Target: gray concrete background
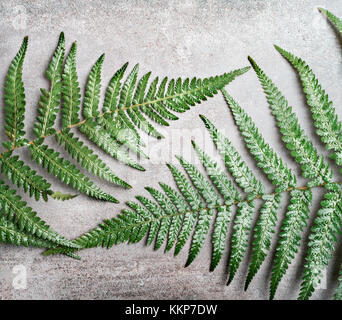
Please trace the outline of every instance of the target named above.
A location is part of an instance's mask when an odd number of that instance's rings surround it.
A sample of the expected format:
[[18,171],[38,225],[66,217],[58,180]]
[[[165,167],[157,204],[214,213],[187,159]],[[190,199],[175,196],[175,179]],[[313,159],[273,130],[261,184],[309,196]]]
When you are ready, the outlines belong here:
[[[301,123],[320,150],[325,152],[313,129],[311,117],[295,73],[271,45],[277,44],[304,58],[312,67],[340,113],[342,72],[341,55],[341,39],[327,21],[317,10],[317,6],[325,7],[342,17],[342,1],[197,1],[193,0],[171,1],[13,1],[5,0],[0,2],[0,86],[3,86],[5,73],[24,36],[29,35],[29,46],[24,68],[24,78],[27,100],[26,129],[31,139],[40,87],[47,87],[44,71],[54,49],[60,32],[64,30],[68,51],[73,40],[78,40],[78,68],[81,85],[84,89],[87,73],[99,55],[106,52],[102,84],[107,83],[114,71],[128,60],[131,68],[135,63],[140,62],[140,75],[151,70],[154,75],[174,77],[209,76],[219,74],[248,65],[247,56],[251,55],[280,88],[296,111]],[[242,290],[247,268],[247,257],[230,287],[225,286],[227,271],[227,251],[215,272],[209,274],[210,246],[208,241],[197,258],[190,267],[184,268],[188,245],[176,259],[169,253],[156,252],[142,243],[134,246],[120,245],[108,251],[100,248],[82,251],[82,262],[59,256],[43,257],[40,250],[1,245],[0,254],[0,298],[5,299],[246,299],[266,299],[268,295],[268,282],[270,274],[270,261],[274,254],[274,249],[247,292]],[[183,153],[189,160],[195,161],[190,146],[190,138],[195,137],[199,145],[212,150],[212,144],[207,142],[198,114],[203,113],[225,132],[268,188],[272,188],[250,157],[242,142],[222,97],[219,95],[189,111],[163,131],[167,137],[163,141],[150,140],[148,146],[151,161],[144,163],[147,172],[139,172],[120,164],[94,147],[111,168],[133,185],[133,190],[125,191],[95,178],[92,179],[106,191],[116,196],[122,202],[117,205],[96,201],[82,195],[68,202],[36,202],[23,195],[40,215],[57,231],[70,238],[78,236],[106,218],[116,215],[127,200],[132,200],[135,194],[147,195],[143,188],[146,184],[157,188],[157,181],[173,183],[170,174],[163,163],[173,161],[175,154]],[[266,139],[298,174],[300,169],[293,162],[283,145],[255,74],[251,71],[233,82],[227,89],[253,118]],[[306,246],[305,240],[300,252],[280,286],[277,299],[293,299],[297,296]],[[342,252],[338,250],[337,256],[331,261],[323,287],[314,294],[315,299],[331,299]],[[12,281],[15,276],[12,271],[16,265],[24,265],[27,271],[27,289],[13,289]],[[312,215],[316,213],[321,193],[315,189],[315,199],[312,209]],[[67,192],[73,192],[51,177],[55,189]],[[28,158],[27,149],[21,152],[22,158]],[[280,210],[279,221],[284,217],[284,210]],[[4,125],[4,117],[0,116],[0,126]],[[0,139],[6,138],[1,130]],[[40,173],[47,176],[43,169],[39,169]],[[51,138],[48,143],[55,145]]]

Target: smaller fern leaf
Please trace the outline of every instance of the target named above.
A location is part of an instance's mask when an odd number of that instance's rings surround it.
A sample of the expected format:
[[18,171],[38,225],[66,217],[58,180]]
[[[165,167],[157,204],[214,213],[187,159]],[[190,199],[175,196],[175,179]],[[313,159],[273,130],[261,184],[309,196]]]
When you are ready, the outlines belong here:
[[252,218],[254,213],[254,201],[248,202],[241,202],[238,204],[238,208],[236,216],[234,220],[233,232],[232,239],[231,252],[229,266],[229,276],[227,284],[228,286],[232,281],[236,273],[245,254],[248,246],[248,240],[252,222]]
[[58,111],[58,107],[60,103],[61,96],[61,92],[62,68],[64,56],[65,48],[65,43],[64,34],[63,31],[60,35],[57,47],[49,64],[46,73],[47,78],[50,80],[50,90],[48,91],[45,89],[41,89],[42,94],[40,98],[38,111],[38,115],[37,120],[34,126],[34,133],[38,138],[53,134],[55,133],[55,129],[51,127],[53,127]]
[[106,113],[115,112],[116,108],[121,87],[121,81],[127,68],[128,64],[129,63],[125,63],[119,70],[117,70],[111,79],[109,83],[105,93],[105,97],[103,107],[103,112]]
[[56,244],[47,240],[42,239],[30,234],[27,234],[18,228],[15,224],[8,220],[4,217],[0,217],[0,242],[8,244],[13,244],[19,246],[23,246],[27,247],[29,246],[41,248],[55,248]]
[[140,145],[140,137],[134,125],[135,124],[131,122],[130,118],[134,119],[132,110],[131,109],[132,98],[135,86],[137,79],[137,77],[139,66],[137,63],[134,67],[128,76],[124,83],[120,93],[120,97],[119,102],[116,108],[116,114],[114,118],[115,125],[122,130],[127,134],[132,137],[137,145]]
[[211,180],[225,200],[227,204],[231,204],[235,201],[240,202],[242,198],[239,193],[227,176],[218,165],[218,164],[211,159],[203,150],[198,147],[194,141],[191,141],[194,148],[207,173]]
[[[155,104],[151,104],[147,105],[146,103],[142,102],[141,103],[140,110],[145,114],[152,120],[157,123],[161,125],[168,126],[169,124],[156,110]],[[147,101],[154,101],[157,99],[156,96],[158,89],[157,91],[157,87],[159,80],[157,76],[151,83],[149,87],[148,91],[144,100]],[[182,112],[183,112],[189,109],[187,105],[185,109],[181,108]],[[163,83],[159,86],[164,87],[166,86]],[[172,79],[169,84],[173,84],[174,79],[173,81]],[[173,93],[169,92],[167,93],[170,95]],[[167,110],[165,107],[163,108]],[[170,108],[173,110],[175,109]],[[168,116],[167,119],[169,118]]]
[[245,141],[246,145],[257,162],[258,167],[262,168],[265,173],[276,187],[276,192],[284,191],[291,187],[296,187],[296,177],[283,161],[277,155],[274,151],[264,140],[252,120],[247,114],[234,100],[223,88],[222,92],[233,115],[235,121]]
[[[164,136],[155,129],[152,124],[148,122],[141,112],[141,111],[136,108],[131,109],[127,109],[127,111],[132,120],[138,127],[149,135],[153,136],[158,139],[164,138]],[[139,82],[136,89],[132,103],[134,105],[142,104],[144,101],[144,96],[149,78],[151,73],[149,72],[142,77]],[[161,119],[164,117],[168,118],[169,113],[163,113]],[[167,121],[159,121],[159,123],[164,125],[168,125]],[[162,111],[162,108],[159,110]],[[146,112],[146,107],[145,110]]]
[[22,74],[23,64],[28,43],[28,37],[25,37],[17,54],[11,62],[6,78],[4,90],[5,106],[5,131],[10,141],[2,142],[5,148],[10,150],[24,145],[27,141],[23,138],[25,134],[24,128],[25,100],[25,95],[24,86],[22,78]]
[[[128,240],[130,232],[132,231],[131,228],[127,227],[127,222],[120,221],[121,214],[117,218],[110,220],[106,220],[96,228],[76,239],[73,241],[84,248],[88,248],[100,246],[104,247],[109,248],[116,244],[123,242],[123,237]],[[65,249],[61,249],[56,253],[66,253]],[[57,251],[53,250],[49,254],[55,253]],[[124,227],[120,226],[124,225]],[[66,251],[69,252],[70,250]]]
[[290,193],[290,204],[287,209],[286,216],[282,224],[280,236],[276,249],[276,256],[273,264],[270,288],[270,299],[273,299],[279,284],[282,278],[285,274],[299,247],[301,238],[301,233],[306,225],[309,217],[309,209],[312,199],[312,193],[310,189],[306,190],[292,190]]
[[135,134],[130,130],[121,128],[119,124],[113,120],[114,118],[112,114],[106,114],[97,120],[97,124],[109,134],[112,140],[113,140],[120,145],[123,145],[134,152],[138,155],[143,157],[149,159],[142,149],[142,147],[146,145],[142,141],[138,141]]
[[[158,91],[157,88],[152,87],[151,83],[150,89],[146,98],[148,97],[150,98],[155,97],[155,98],[160,100],[165,98],[166,90],[166,86],[168,82],[168,77],[164,77],[159,86]],[[167,108],[164,104],[160,102],[157,102],[150,105],[153,109],[153,110],[159,114],[164,118],[168,120],[176,120],[179,118],[178,117],[167,109]],[[187,78],[184,82],[184,83],[188,83],[188,79]],[[155,79],[156,86],[158,81],[156,80]],[[194,82],[196,81],[195,79]]]
[[175,256],[179,253],[190,236],[192,230],[195,224],[197,218],[197,214],[204,208],[204,203],[200,196],[193,186],[179,170],[171,164],[167,164],[167,165],[171,172],[179,190],[186,200],[191,209],[191,211],[185,213],[184,216],[182,226],[180,231],[178,237],[174,252]]
[[332,103],[328,96],[322,88],[313,72],[305,61],[284,50],[277,46],[275,46],[276,50],[291,63],[291,64],[297,71],[300,77],[305,95],[306,93],[307,102],[310,107],[313,116],[316,132],[321,138],[322,142],[326,144],[327,149],[334,151],[332,157],[338,165],[342,166],[342,132],[341,128],[342,124],[339,120]]
[[232,281],[241,262],[248,246],[248,237],[252,222],[254,210],[254,199],[264,194],[264,188],[260,181],[257,180],[239,154],[228,139],[222,135],[208,119],[203,116],[200,116],[208,130],[214,142],[224,159],[226,166],[233,176],[235,181],[247,194],[247,199],[251,203],[245,204],[240,202],[238,206],[238,211],[234,223],[232,239],[232,246],[229,267],[229,274],[228,285]]
[[[127,127],[119,122],[121,121],[115,121],[116,115],[117,110],[120,98],[121,85],[121,81],[129,63],[125,63],[120,69],[116,71],[110,81],[105,94],[105,98],[104,102],[103,107],[104,116],[98,119],[98,124],[105,128],[111,135],[114,139],[123,144],[124,144],[138,154],[143,156],[147,158],[147,157],[142,151],[138,142],[136,134],[132,134],[132,130],[123,130]],[[133,73],[138,71],[133,69]],[[134,68],[137,69],[137,66]]]
[[260,215],[258,220],[254,231],[253,252],[245,285],[245,289],[246,291],[252,280],[257,273],[265,259],[270,249],[271,244],[272,236],[275,231],[275,228],[277,220],[277,211],[279,208],[280,200],[281,198],[279,194],[271,194],[269,195],[263,195],[262,199],[264,200],[263,206],[260,211]]
[[136,169],[141,171],[145,171],[145,169],[135,161],[129,157],[128,153],[123,146],[112,138],[111,135],[100,126],[92,119],[89,119],[79,127],[80,131],[86,135],[90,140],[107,153],[116,159],[123,163]]
[[300,164],[304,177],[313,180],[308,184],[310,187],[314,186],[318,186],[332,181],[332,172],[328,164],[324,161],[324,157],[318,154],[317,150],[301,128],[299,124],[296,116],[292,111],[292,109],[285,98],[273,83],[260,68],[250,56],[249,60],[259,79],[264,91],[273,114],[277,120],[277,124],[282,135],[282,139],[285,143],[288,150],[290,150],[292,155],[296,162]]
[[[120,97],[119,102],[116,108],[118,110],[125,109],[123,108],[128,108],[131,104],[134,90],[137,79],[138,72],[139,68],[139,64],[136,64],[128,76],[124,83],[120,93]],[[147,80],[146,78],[146,84],[147,82],[148,78]]]
[[308,251],[306,257],[306,262],[299,297],[300,300],[308,300],[320,282],[323,275],[323,272],[332,256],[332,252],[334,251],[334,244],[337,240],[336,236],[341,233],[342,221],[341,223],[342,214],[341,205],[342,201],[341,192],[341,187],[335,183],[333,183],[327,187],[329,191],[324,196],[324,200],[321,201],[321,207],[317,214],[312,231],[309,237]]
[[204,242],[209,231],[211,219],[215,213],[215,209],[208,209],[206,208],[201,210],[198,214],[198,219],[195,228],[194,234],[193,234],[189,253],[188,258],[185,264],[185,267],[189,266],[194,260],[197,256],[204,243]]
[[261,183],[261,182],[257,180],[246,164],[228,139],[222,135],[212,123],[204,116],[200,114],[200,117],[204,123],[209,132],[211,136],[213,141],[224,159],[226,166],[231,173],[234,178],[235,182],[248,194],[248,199],[254,199],[260,195],[264,193],[264,188]]
[[30,144],[30,151],[32,160],[36,161],[40,165],[47,169],[49,173],[53,174],[56,177],[62,182],[68,185],[77,190],[97,199],[109,201],[115,203],[119,203],[115,198],[99,189],[98,187],[80,172],[78,168],[77,168],[67,160],[65,160],[59,156],[59,152],[55,152],[53,149],[49,149],[47,145],[43,145],[41,140],[39,141],[35,141]]
[[180,156],[176,156],[187,173],[191,181],[205,201],[208,208],[214,208],[218,205],[222,205],[222,201],[216,192],[211,184],[204,176],[194,165],[190,163]]
[[172,222],[172,218],[174,214],[177,212],[176,209],[173,204],[168,198],[168,197],[156,189],[149,187],[144,188],[153,196],[159,205],[163,210],[164,212],[165,213],[160,216],[170,216],[171,218],[167,218],[161,219],[161,223],[160,227],[158,231],[158,235],[155,244],[155,250],[159,249],[163,243],[166,238]]
[[340,275],[339,275],[337,287],[334,295],[334,300],[342,300],[342,267],[340,270]]
[[[153,213],[151,212],[146,208],[137,203],[130,201],[129,200],[126,204],[136,212],[136,213],[144,218],[146,222],[145,225],[146,229],[145,230],[145,234],[148,230],[147,245],[151,245],[157,234],[160,226],[160,219],[158,219],[158,214]],[[141,227],[144,228],[144,226]]]
[[64,144],[65,148],[71,156],[79,162],[84,169],[93,174],[114,184],[119,185],[125,188],[132,188],[129,184],[124,181],[116,176],[102,160],[89,148],[80,140],[68,129],[64,129],[55,135],[56,141],[60,144]]
[[56,191],[51,194],[51,198],[56,199],[54,200],[58,200],[65,201],[70,200],[78,196],[78,194],[64,194],[59,191]]
[[125,209],[123,210],[122,211],[122,215],[119,216],[118,219],[122,220],[123,223],[126,223],[128,220],[131,224],[129,233],[125,230],[118,235],[116,243],[118,244],[122,242],[126,241],[130,244],[135,243],[141,240],[141,238],[145,235],[148,228],[142,228],[142,226],[147,227],[144,223],[144,218],[136,213],[136,212]]
[[98,109],[100,96],[101,84],[101,75],[102,65],[104,61],[104,53],[98,59],[90,71],[86,87],[84,100],[83,107],[83,114],[86,119],[96,117],[100,114]]
[[76,68],[76,57],[77,45],[75,41],[72,45],[69,55],[66,59],[62,76],[62,107],[62,124],[64,128],[74,125],[80,122],[79,116],[80,104],[80,100],[81,96],[80,94],[80,90]]
[[318,10],[322,13],[326,15],[326,16],[333,24],[337,29],[342,36],[342,20],[329,11],[325,9],[321,8],[318,8]]
[[172,202],[176,208],[179,214],[174,214],[170,225],[167,243],[165,250],[165,252],[170,251],[178,237],[182,224],[183,214],[181,213],[189,212],[190,208],[184,198],[175,190],[169,186],[163,183],[159,183],[162,189]]
[[6,174],[6,177],[19,187],[23,187],[24,191],[29,193],[30,197],[34,196],[37,201],[42,197],[46,202],[48,199],[48,195],[52,195],[52,191],[50,189],[51,184],[46,181],[43,177],[39,176],[36,172],[26,165],[19,158],[19,156],[12,156],[11,152],[7,152],[2,154],[0,158],[1,172]]
[[28,233],[36,236],[44,240],[48,240],[56,244],[67,247],[75,248],[79,248],[79,246],[75,245],[70,241],[61,236],[52,230],[50,228],[46,223],[39,218],[36,213],[30,207],[26,206],[26,202],[22,201],[21,197],[16,194],[15,190],[10,188],[0,179],[0,202],[2,214],[9,221],[13,221],[18,227],[20,231],[24,230]]
[[214,227],[212,235],[212,257],[210,267],[210,271],[214,271],[220,261],[222,257],[223,252],[226,246],[227,235],[229,226],[233,213],[233,205],[226,204],[217,208],[217,214],[215,218]]
[[242,199],[237,190],[219,167],[217,163],[215,162],[202,150],[192,140],[192,144],[206,171],[210,178],[210,179],[219,191],[225,200],[225,204],[218,207],[214,224],[214,228],[212,236],[212,243],[213,247],[212,254],[212,258],[210,267],[210,271],[213,271],[216,267],[221,259],[225,247],[227,234],[233,211],[233,204],[236,202],[240,202]]
[[145,197],[141,196],[136,196],[136,197],[145,207],[158,221],[152,233],[150,229],[148,240],[147,238],[147,243],[148,245],[152,244],[153,240],[156,240],[155,243],[154,249],[156,250],[160,248],[166,238],[167,234],[168,226],[168,219],[165,219],[165,215],[163,210],[162,209],[158,204],[151,200]]
[[196,167],[185,160],[181,157],[177,157],[188,175],[193,184],[206,202],[206,208],[200,211],[198,215],[198,219],[192,239],[188,259],[185,266],[189,266],[195,258],[199,252],[205,240],[205,238],[209,230],[211,220],[215,212],[214,207],[222,205],[222,200],[220,199],[210,183],[200,172]]

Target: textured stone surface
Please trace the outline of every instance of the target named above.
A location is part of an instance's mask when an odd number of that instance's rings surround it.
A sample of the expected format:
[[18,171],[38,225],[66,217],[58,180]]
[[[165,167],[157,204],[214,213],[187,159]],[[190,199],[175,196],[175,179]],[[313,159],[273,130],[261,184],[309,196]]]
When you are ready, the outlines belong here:
[[[317,10],[317,6],[323,6],[342,17],[342,2],[337,0],[323,1],[197,1],[193,0],[171,1],[16,1],[2,0],[0,4],[0,86],[3,87],[4,75],[24,36],[29,34],[30,40],[24,70],[24,81],[26,86],[27,110],[26,122],[28,134],[32,139],[32,130],[40,88],[47,86],[44,71],[55,47],[59,32],[64,30],[68,49],[74,39],[78,41],[78,63],[80,82],[84,88],[87,74],[99,55],[105,51],[103,83],[107,83],[114,71],[128,60],[131,67],[139,61],[141,74],[151,70],[154,75],[174,77],[210,76],[248,65],[247,56],[251,55],[282,90],[298,115],[301,123],[320,150],[324,152],[324,148],[315,135],[310,114],[294,71],[274,49],[272,44],[277,44],[304,58],[311,66],[340,112],[342,72],[341,57],[341,39]],[[84,250],[81,262],[58,256],[44,258],[38,250],[1,245],[0,254],[0,298],[7,299],[172,299],[266,299],[268,295],[267,281],[270,275],[270,261],[274,255],[274,250],[246,293],[242,289],[247,269],[247,258],[230,287],[225,286],[227,253],[214,273],[208,271],[211,249],[208,242],[190,268],[183,268],[187,252],[187,248],[176,258],[140,244],[132,246],[121,245],[110,250],[96,249]],[[180,153],[195,162],[190,149],[190,138],[194,138],[203,147],[204,131],[198,114],[204,114],[228,135],[253,169],[257,168],[243,145],[222,97],[218,95],[181,116],[181,120],[172,123],[170,127],[162,129],[167,138],[161,141],[149,140],[148,151],[152,159],[144,164],[147,172],[139,172],[121,165],[96,149],[111,167],[134,186],[133,190],[126,191],[94,178],[103,189],[117,197],[121,203],[117,205],[95,201],[82,195],[69,202],[52,201],[48,203],[28,201],[54,229],[71,238],[88,230],[104,219],[112,217],[136,194],[145,194],[144,185],[157,186],[157,180],[171,183],[171,176],[163,163],[174,161],[174,155]],[[255,74],[251,71],[233,82],[227,89],[253,118],[267,140],[298,174],[298,169],[283,146]],[[277,297],[281,299],[294,299],[297,295],[304,258],[302,252],[307,248],[305,240],[301,251],[281,284]],[[331,298],[340,260],[333,258],[324,284],[331,289],[318,289],[313,298]],[[13,268],[17,265],[24,265],[27,271],[27,289],[21,290],[12,288]],[[72,192],[56,180],[50,178],[55,189]],[[315,191],[316,200],[312,209],[312,215],[316,213],[321,194]],[[272,191],[271,186],[258,170],[259,176]],[[23,157],[28,158],[28,151],[20,151]],[[4,133],[0,129],[0,140],[5,139]],[[283,209],[279,215],[280,222],[285,214]],[[0,118],[0,127],[4,125],[3,114]],[[212,143],[206,143],[206,148],[212,150]],[[340,248],[337,257],[342,257]]]

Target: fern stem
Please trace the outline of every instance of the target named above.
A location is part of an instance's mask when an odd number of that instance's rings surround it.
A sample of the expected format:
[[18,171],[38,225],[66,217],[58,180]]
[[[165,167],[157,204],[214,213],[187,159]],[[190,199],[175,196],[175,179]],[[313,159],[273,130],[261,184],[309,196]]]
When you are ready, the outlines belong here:
[[[167,214],[159,215],[158,217],[150,218],[147,220],[140,221],[135,224],[130,224],[130,228],[138,227],[147,224],[160,221],[163,219],[171,219],[174,217],[190,214],[194,215],[199,213],[204,210],[208,211],[211,210],[225,207],[226,208],[233,205],[237,205],[244,202],[249,203],[268,195],[278,195],[296,190],[307,190],[315,188],[321,188],[325,186],[325,182],[320,185],[310,187],[306,185],[305,186],[289,187],[288,189],[277,192],[273,192],[266,194],[259,194],[251,199],[247,198],[240,200],[235,200],[234,202],[230,203],[216,204],[218,205],[202,208],[193,209],[180,212],[178,211],[168,215]],[[82,247],[77,249],[71,248],[58,247],[50,249],[44,252],[44,255],[61,254],[67,254],[77,251],[89,248],[90,247]],[[125,227],[113,230],[117,233],[125,230]],[[73,239],[73,243],[78,244],[77,242],[80,238]],[[342,185],[342,182],[336,182],[336,184]]]

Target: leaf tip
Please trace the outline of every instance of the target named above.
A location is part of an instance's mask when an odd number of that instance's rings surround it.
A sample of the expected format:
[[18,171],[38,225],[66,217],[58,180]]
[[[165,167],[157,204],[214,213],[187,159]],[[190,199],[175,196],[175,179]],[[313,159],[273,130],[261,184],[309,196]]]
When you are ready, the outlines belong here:
[[317,7],[318,11],[324,14],[326,14],[327,10],[321,7]]

